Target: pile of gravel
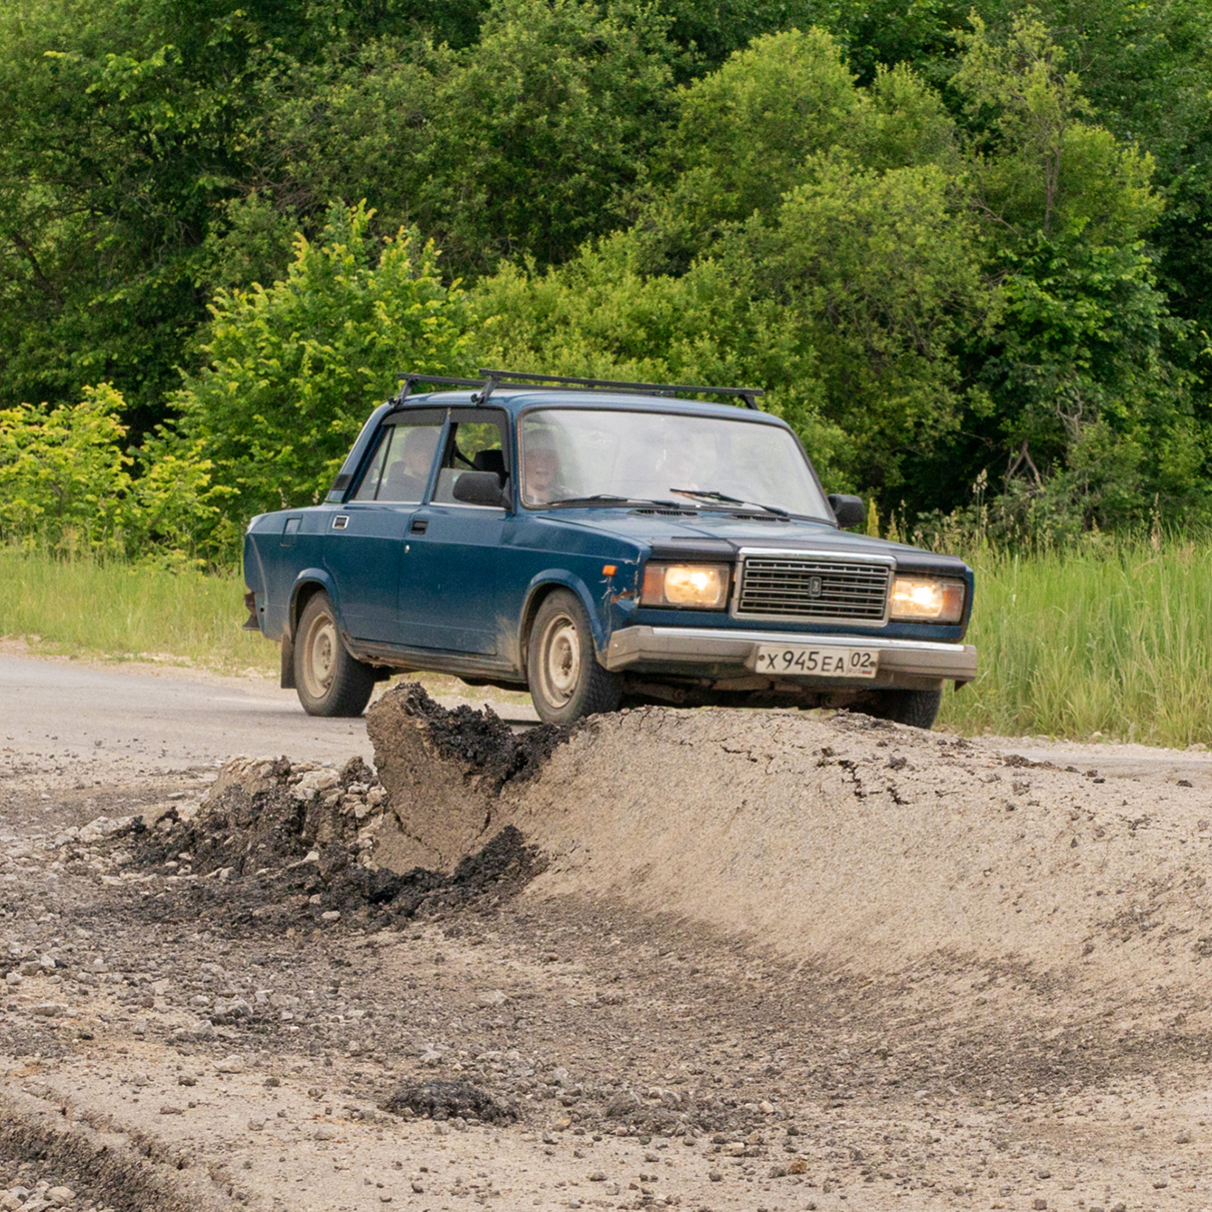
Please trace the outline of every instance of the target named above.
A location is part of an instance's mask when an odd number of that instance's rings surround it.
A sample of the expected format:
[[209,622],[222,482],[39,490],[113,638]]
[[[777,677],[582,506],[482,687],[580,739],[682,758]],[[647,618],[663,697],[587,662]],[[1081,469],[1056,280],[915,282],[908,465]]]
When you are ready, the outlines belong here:
[[492,833],[481,847],[462,857],[451,873],[415,866],[403,871],[381,864],[382,840],[400,836],[400,826],[375,771],[357,756],[342,766],[268,758],[238,758],[227,762],[201,801],[171,805],[154,814],[99,821],[66,832],[59,840],[66,863],[86,865],[107,880],[140,872],[158,876],[167,889],[197,895],[213,893],[228,902],[232,918],[270,926],[296,924],[300,913],[328,926],[350,916],[399,918],[456,906],[489,891],[499,896],[517,891],[542,868],[538,857],[516,828],[507,826]]

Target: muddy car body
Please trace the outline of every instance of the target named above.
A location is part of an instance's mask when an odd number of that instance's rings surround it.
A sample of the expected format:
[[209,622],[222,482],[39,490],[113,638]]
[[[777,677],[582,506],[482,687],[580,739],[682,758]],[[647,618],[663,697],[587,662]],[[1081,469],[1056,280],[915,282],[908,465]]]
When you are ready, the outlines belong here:
[[[358,714],[376,681],[395,671],[443,671],[474,684],[530,689],[541,718],[561,723],[626,702],[840,705],[929,727],[945,680],[961,685],[976,674],[975,649],[962,643],[972,605],[973,572],[959,559],[844,531],[863,516],[858,499],[826,496],[798,439],[784,422],[757,409],[679,397],[663,387],[542,379],[485,371],[483,381],[407,378],[399,396],[377,409],[362,429],[324,503],[255,517],[245,537],[248,625],[282,644],[282,680],[313,714]],[[754,403],[749,389],[714,389]]]

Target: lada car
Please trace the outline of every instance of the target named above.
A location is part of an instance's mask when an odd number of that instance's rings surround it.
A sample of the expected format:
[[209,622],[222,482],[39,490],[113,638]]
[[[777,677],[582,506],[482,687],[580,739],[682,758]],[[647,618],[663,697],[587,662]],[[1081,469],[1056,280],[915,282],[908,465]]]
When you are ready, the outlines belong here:
[[787,423],[758,409],[754,389],[616,383],[484,370],[474,381],[406,375],[398,396],[378,408],[364,426],[323,503],[260,515],[248,525],[244,557],[249,626],[281,644],[283,682],[313,716],[361,714],[376,682],[396,672],[440,671],[474,685],[528,689],[541,720],[563,724],[628,703],[842,706],[924,728],[932,725],[946,680],[961,686],[976,675],[976,652],[962,642],[972,607],[973,571],[960,559],[846,531],[865,519],[859,498],[826,495],[800,442]]

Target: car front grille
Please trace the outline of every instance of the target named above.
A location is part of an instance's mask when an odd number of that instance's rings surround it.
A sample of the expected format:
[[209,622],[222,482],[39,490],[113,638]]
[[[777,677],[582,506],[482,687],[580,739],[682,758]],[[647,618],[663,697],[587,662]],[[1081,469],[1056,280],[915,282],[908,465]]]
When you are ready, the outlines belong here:
[[881,624],[885,619],[891,570],[887,564],[816,557],[749,555],[743,561],[736,611],[737,616],[774,616],[787,618],[848,620]]

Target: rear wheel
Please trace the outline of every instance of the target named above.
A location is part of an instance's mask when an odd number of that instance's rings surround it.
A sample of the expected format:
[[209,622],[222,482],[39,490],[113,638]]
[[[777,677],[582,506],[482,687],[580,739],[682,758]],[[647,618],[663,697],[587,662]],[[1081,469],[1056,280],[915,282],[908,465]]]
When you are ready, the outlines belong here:
[[541,604],[530,632],[527,667],[529,688],[537,713],[544,722],[564,725],[594,713],[612,711],[618,708],[622,697],[622,679],[602,667],[597,661],[587,612],[579,599],[569,591],[559,590],[550,594]]
[[315,594],[307,603],[299,622],[294,651],[294,670],[298,698],[309,715],[327,717],[355,717],[361,715],[369,700],[376,680],[376,670],[349,655],[341,639],[333,606],[327,594],[321,591]]
[[932,727],[941,705],[942,690],[889,690],[878,693],[874,704],[866,709],[869,714],[903,724],[928,730]]

